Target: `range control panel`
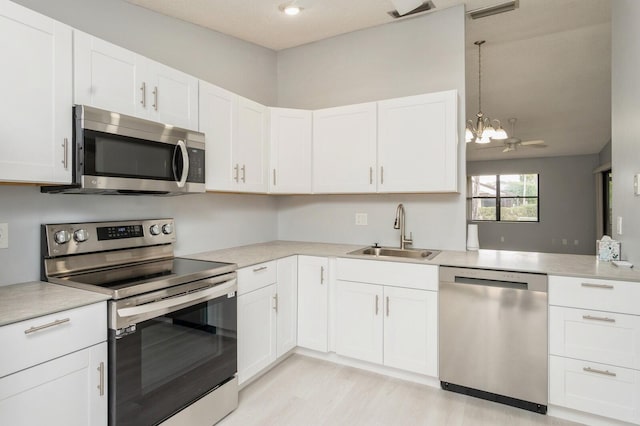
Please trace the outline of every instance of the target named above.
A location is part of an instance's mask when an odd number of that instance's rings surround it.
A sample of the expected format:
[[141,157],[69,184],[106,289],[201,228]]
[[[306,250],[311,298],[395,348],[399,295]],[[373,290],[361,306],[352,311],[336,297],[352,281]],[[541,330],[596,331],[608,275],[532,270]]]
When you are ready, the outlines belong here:
[[43,248],[46,252],[45,256],[50,257],[122,249],[176,243],[174,219],[159,219],[128,221],[75,223],[42,225],[42,235]]

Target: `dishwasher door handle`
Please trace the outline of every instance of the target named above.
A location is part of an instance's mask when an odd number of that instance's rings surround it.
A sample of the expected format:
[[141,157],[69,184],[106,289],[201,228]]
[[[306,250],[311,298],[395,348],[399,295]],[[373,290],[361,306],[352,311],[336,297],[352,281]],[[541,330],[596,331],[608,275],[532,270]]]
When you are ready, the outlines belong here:
[[528,290],[528,284],[519,282],[512,282],[488,279],[467,277],[461,276],[455,276],[455,283],[475,285],[484,286],[507,288],[521,290]]

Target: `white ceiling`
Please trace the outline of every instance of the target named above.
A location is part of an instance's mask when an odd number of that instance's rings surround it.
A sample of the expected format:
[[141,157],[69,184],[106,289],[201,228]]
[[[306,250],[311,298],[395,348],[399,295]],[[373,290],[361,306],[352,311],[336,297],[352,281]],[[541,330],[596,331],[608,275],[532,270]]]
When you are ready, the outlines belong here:
[[[480,38],[486,40],[483,50],[482,108],[485,115],[499,119],[506,124],[509,117],[518,117],[516,136],[523,140],[544,139],[548,148],[527,148],[503,154],[501,148],[481,149],[476,144],[468,144],[467,155],[468,160],[500,159],[597,153],[609,141],[611,132],[611,104],[610,99],[611,73],[610,0],[520,0],[520,7],[514,11],[476,20],[467,19],[466,32],[467,118],[473,119],[478,108],[477,49],[472,43]],[[289,17],[277,9],[285,0],[126,0],[132,3],[275,50],[281,50],[364,28],[395,21],[386,13],[394,9],[392,0],[297,0],[297,4],[305,9],[297,17]],[[503,2],[499,0],[432,0],[436,7],[431,13],[463,3],[470,10]]]

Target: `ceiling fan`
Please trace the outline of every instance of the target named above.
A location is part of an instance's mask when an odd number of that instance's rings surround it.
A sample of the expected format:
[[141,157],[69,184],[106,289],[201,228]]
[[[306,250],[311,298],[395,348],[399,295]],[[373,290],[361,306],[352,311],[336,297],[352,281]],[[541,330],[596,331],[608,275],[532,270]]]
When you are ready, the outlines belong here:
[[[502,145],[479,147],[476,149],[503,148],[502,152],[505,153],[515,151],[521,147],[546,148],[547,146],[543,140],[533,140],[523,141],[517,137],[513,136],[508,138],[501,141]],[[509,118],[508,120],[511,125],[511,135],[515,135],[515,125],[517,121],[517,118]]]

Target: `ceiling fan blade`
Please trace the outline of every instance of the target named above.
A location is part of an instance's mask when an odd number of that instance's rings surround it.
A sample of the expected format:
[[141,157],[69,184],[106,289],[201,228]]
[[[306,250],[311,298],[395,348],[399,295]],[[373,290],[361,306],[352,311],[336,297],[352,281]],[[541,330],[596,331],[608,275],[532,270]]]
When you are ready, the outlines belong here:
[[528,145],[544,145],[544,140],[528,140],[530,141],[525,141],[521,142],[521,145],[525,146]]

